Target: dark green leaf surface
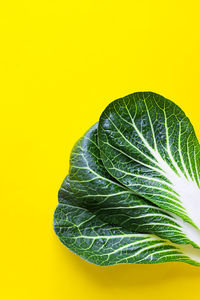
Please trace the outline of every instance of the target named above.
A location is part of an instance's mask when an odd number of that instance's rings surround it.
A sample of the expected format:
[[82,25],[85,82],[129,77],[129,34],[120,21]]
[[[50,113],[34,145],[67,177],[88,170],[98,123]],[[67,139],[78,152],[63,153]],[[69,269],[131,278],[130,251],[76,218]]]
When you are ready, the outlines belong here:
[[[174,261],[178,261],[185,262],[190,264],[199,265],[199,263],[193,259],[194,255],[190,257],[180,248],[176,245],[150,234],[145,234],[135,233],[118,226],[114,226],[102,221],[93,213],[88,210],[77,205],[77,202],[75,197],[71,191],[67,179],[63,183],[63,184],[59,193],[59,203],[54,214],[54,227],[55,231],[62,243],[72,251],[88,261],[98,265],[105,266],[123,263],[154,263]],[[181,246],[185,248],[189,246]],[[188,248],[186,248],[186,252],[188,252]]]
[[112,102],[105,110],[100,118],[98,136],[101,155],[104,165],[110,174],[125,186],[164,209],[177,215],[199,228],[200,228],[200,219],[197,214],[200,210],[200,191],[199,187],[200,167],[200,147],[193,128],[189,120],[181,109],[171,101],[157,94],[148,92],[142,93],[135,93]]

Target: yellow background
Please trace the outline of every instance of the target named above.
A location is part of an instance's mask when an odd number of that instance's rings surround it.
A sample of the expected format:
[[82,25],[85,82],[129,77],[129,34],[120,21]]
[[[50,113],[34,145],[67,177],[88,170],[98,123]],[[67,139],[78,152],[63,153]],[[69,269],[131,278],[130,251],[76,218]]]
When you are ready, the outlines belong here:
[[71,149],[76,140],[93,124],[97,121],[100,114],[109,102],[117,98],[136,91],[154,91],[174,100],[189,116],[200,139],[200,99],[199,90],[200,68],[200,1],[122,0],[71,0],[46,0],[20,1],[0,1],[0,33],[1,37],[0,58],[1,73],[0,78],[0,129],[1,135],[0,142],[1,176],[0,181],[1,207],[0,263],[1,274],[0,287],[1,299],[83,299],[189,299],[199,299],[200,268],[180,263],[172,263],[156,265],[124,265],[104,268],[87,263],[66,249],[59,241],[53,231],[52,223],[53,213],[57,203],[57,192],[68,170],[68,162]]

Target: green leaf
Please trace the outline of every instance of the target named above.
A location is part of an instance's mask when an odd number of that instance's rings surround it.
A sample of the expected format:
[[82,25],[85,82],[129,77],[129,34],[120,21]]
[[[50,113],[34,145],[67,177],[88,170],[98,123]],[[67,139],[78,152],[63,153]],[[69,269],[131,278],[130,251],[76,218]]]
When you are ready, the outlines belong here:
[[82,207],[88,208],[98,216],[102,220],[114,225],[119,225],[127,229],[142,233],[153,233],[164,239],[168,239],[174,243],[185,244],[189,243],[196,247],[199,242],[199,233],[196,228],[185,222],[181,219],[170,215],[165,211],[135,193],[116,181],[107,171],[103,165],[100,155],[99,148],[97,142],[97,130],[98,124],[95,124],[76,144],[72,151],[70,162],[70,185],[76,197],[76,203]]
[[171,101],[159,95],[147,92],[130,95],[112,102],[103,112],[98,123],[93,126],[75,145],[71,153],[69,178],[65,179],[59,191],[59,202],[54,215],[54,229],[60,240],[71,250],[85,259],[99,265],[110,265],[122,263],[154,263],[172,261],[181,261],[200,266],[200,220],[199,216],[200,206],[200,147],[193,128],[189,120],[181,109]]
[[101,153],[101,158],[106,169],[116,180],[139,195],[157,205],[161,208],[178,216],[200,229],[200,220],[199,216],[200,206],[200,191],[199,187],[200,169],[200,147],[193,128],[189,120],[181,109],[175,104],[169,100],[157,94],[149,92],[139,93],[135,93],[112,102],[103,112],[100,119],[98,131],[99,145]]
[[67,178],[65,179],[59,192],[59,203],[54,214],[54,227],[55,231],[62,243],[75,253],[79,255],[87,261],[103,266],[125,263],[152,263],[180,261],[195,265],[200,265],[200,260],[197,258],[200,250],[192,248],[190,245],[184,245],[178,246],[151,234],[146,234],[136,233],[130,230],[127,230],[119,226],[114,226],[102,221],[92,212],[77,205],[77,200],[71,190]]

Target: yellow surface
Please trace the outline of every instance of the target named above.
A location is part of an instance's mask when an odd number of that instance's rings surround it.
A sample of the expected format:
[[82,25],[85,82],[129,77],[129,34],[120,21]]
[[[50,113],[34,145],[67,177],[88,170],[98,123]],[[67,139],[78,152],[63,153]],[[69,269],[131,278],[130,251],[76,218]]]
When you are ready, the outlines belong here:
[[125,265],[103,268],[87,263],[66,249],[59,241],[53,231],[52,223],[53,213],[57,203],[57,192],[68,170],[68,160],[71,149],[76,140],[97,120],[101,112],[110,101],[132,92],[150,90],[161,94],[175,101],[187,113],[195,127],[198,136],[200,139],[200,97],[199,93],[200,69],[200,17],[200,2],[196,1],[112,0],[86,0],[82,1],[46,0],[20,1],[0,1],[0,33],[1,37],[0,58],[1,77],[0,82],[0,125],[1,135],[0,142],[1,176],[0,180],[1,208],[1,246],[0,250],[1,264],[0,299],[76,299],[110,299],[199,299],[200,268],[178,263],[172,263],[156,265]]

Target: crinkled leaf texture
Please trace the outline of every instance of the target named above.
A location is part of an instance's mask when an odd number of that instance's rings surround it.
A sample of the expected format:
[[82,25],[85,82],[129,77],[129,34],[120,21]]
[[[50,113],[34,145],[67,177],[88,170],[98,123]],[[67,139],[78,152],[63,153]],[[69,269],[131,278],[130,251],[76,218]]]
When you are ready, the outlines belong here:
[[180,108],[172,102],[157,94],[148,92],[135,93],[112,102],[103,112],[98,123],[93,126],[75,145],[71,154],[69,175],[64,181],[59,191],[59,202],[54,215],[54,229],[62,243],[78,255],[90,262],[104,266],[122,263],[154,263],[174,261],[180,261],[200,266],[200,188],[200,147],[193,128],[189,120]]

